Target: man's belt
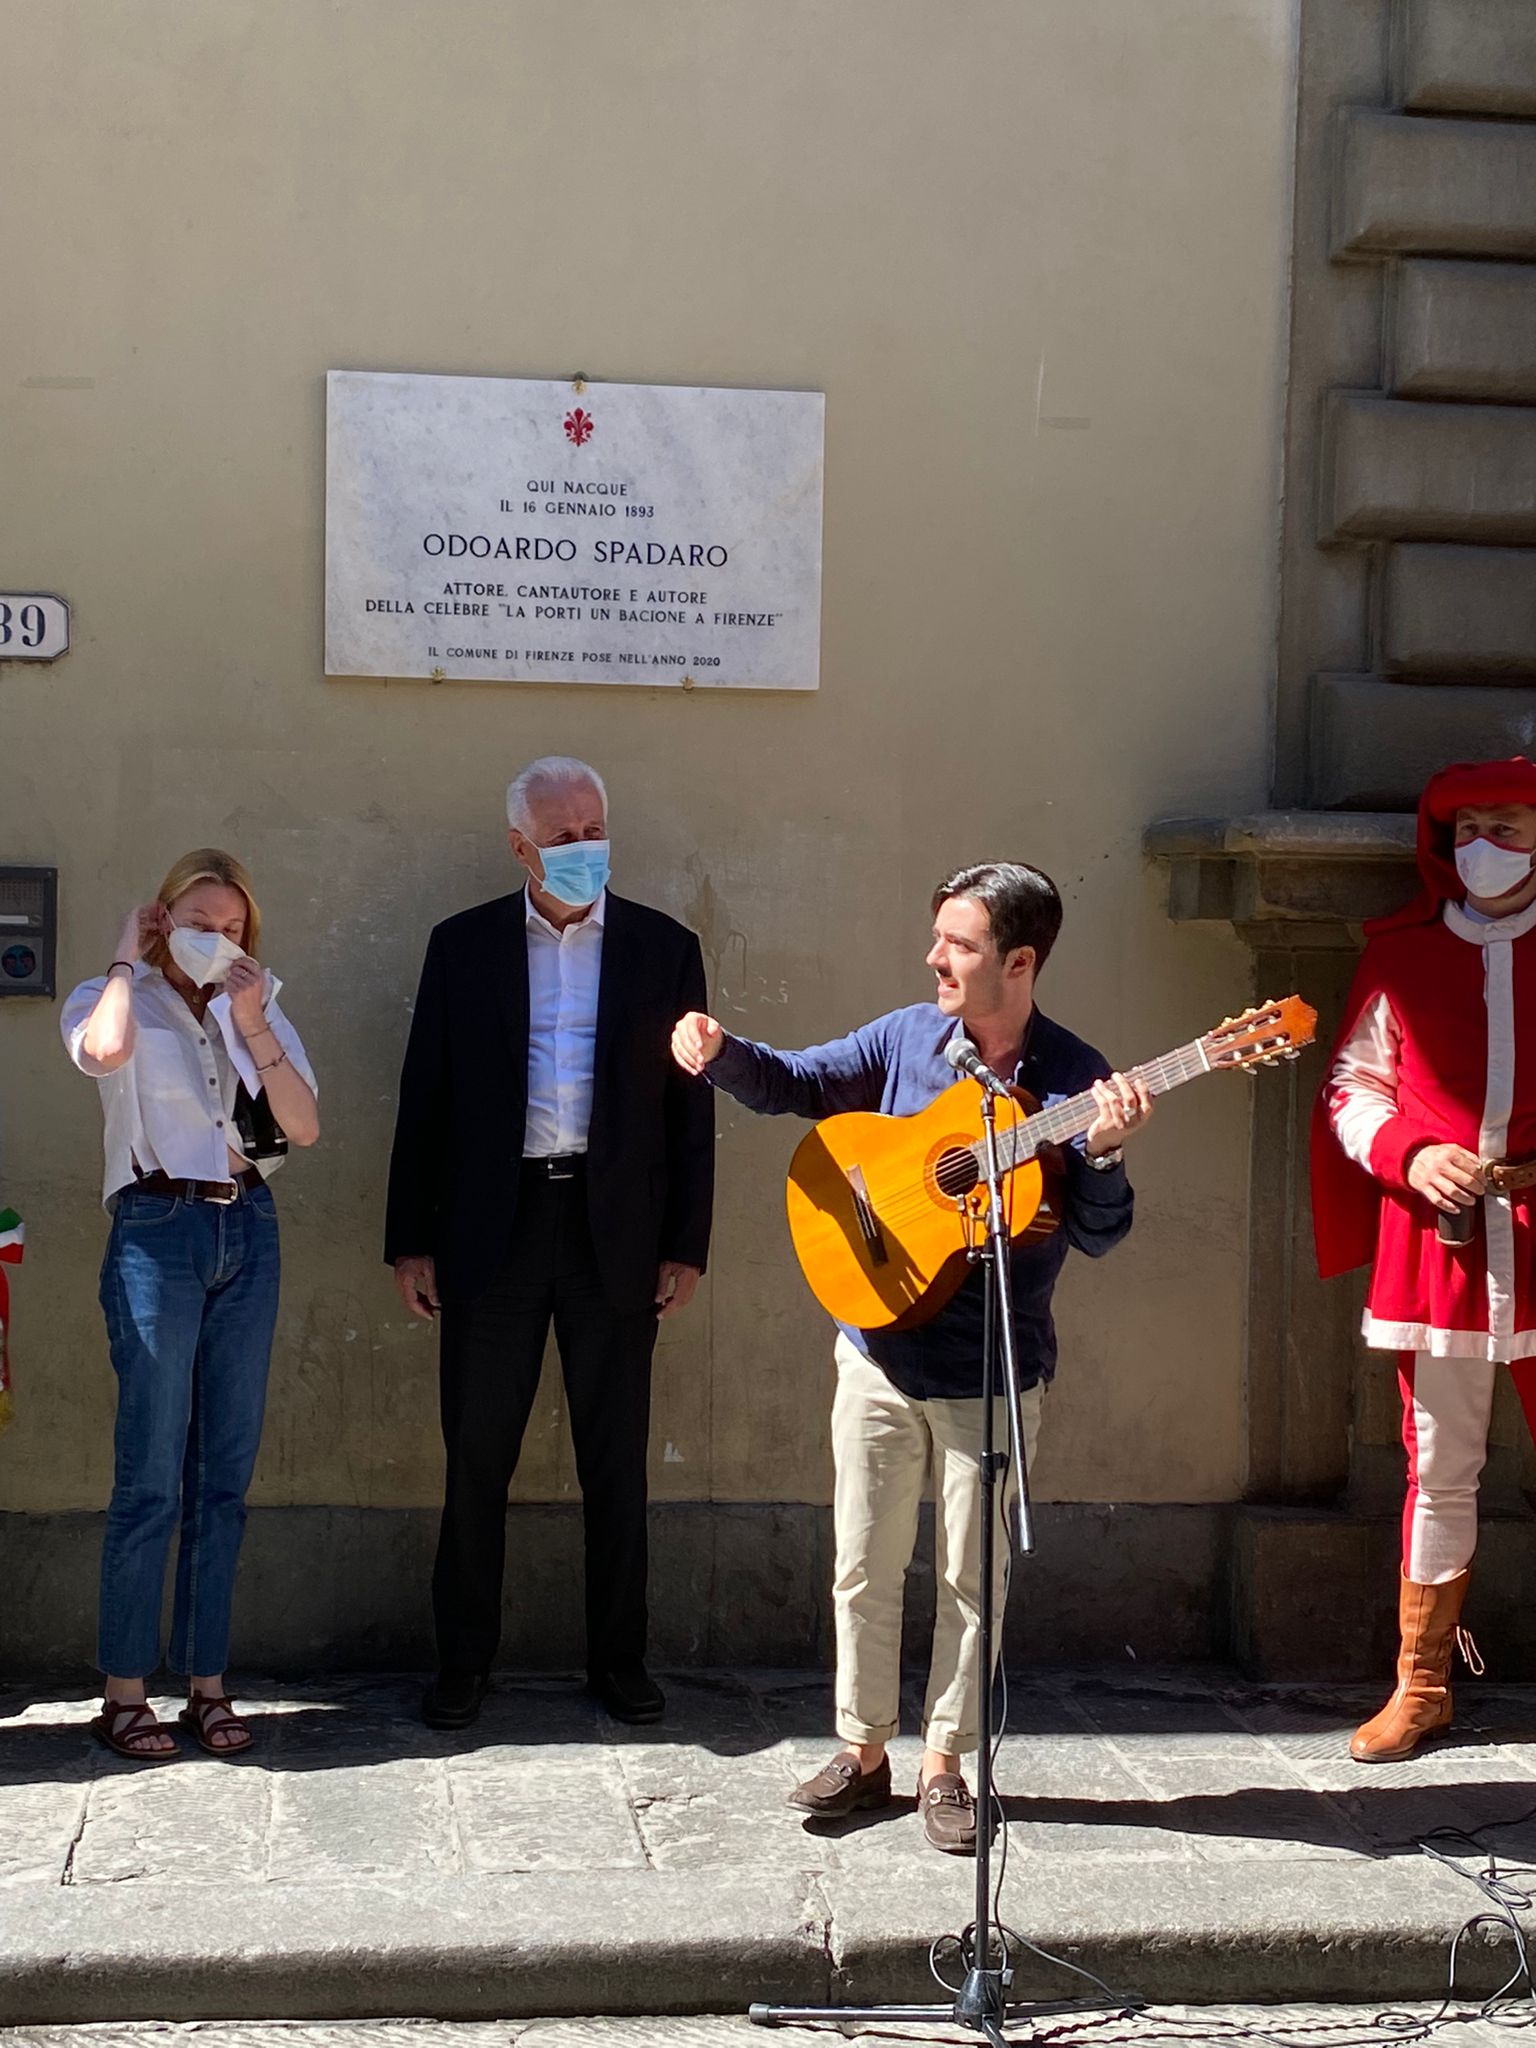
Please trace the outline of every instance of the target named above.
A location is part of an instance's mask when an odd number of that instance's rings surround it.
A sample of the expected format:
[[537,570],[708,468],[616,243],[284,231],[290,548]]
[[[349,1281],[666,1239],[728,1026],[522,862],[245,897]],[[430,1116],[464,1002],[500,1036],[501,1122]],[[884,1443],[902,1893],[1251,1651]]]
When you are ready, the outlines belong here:
[[522,1173],[533,1179],[560,1182],[573,1180],[586,1170],[586,1157],[583,1153],[547,1157],[527,1157],[522,1162]]
[[263,1177],[257,1169],[249,1168],[233,1179],[218,1181],[205,1181],[172,1177],[161,1171],[140,1174],[133,1184],[135,1191],[169,1195],[188,1201],[206,1202],[228,1207],[237,1201],[242,1189],[249,1191],[262,1183]]
[[1521,1162],[1481,1162],[1481,1171],[1488,1187],[1495,1193],[1506,1194],[1522,1191],[1536,1185],[1536,1156]]

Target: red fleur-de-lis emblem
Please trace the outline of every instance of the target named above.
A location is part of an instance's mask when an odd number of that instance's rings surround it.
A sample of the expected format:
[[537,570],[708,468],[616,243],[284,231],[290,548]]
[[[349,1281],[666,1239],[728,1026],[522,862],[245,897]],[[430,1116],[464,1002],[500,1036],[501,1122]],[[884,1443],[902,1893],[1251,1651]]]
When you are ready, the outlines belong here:
[[592,416],[581,407],[577,407],[566,416],[563,423],[566,436],[578,449],[591,438],[594,431],[595,423]]

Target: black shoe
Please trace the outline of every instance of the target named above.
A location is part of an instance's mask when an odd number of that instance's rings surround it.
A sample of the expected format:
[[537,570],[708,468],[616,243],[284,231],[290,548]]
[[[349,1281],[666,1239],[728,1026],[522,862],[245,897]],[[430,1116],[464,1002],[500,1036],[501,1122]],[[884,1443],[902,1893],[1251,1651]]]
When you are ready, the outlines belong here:
[[636,1725],[654,1724],[662,1719],[665,1708],[665,1696],[641,1665],[617,1671],[596,1672],[589,1676],[588,1689],[601,1703],[612,1718],[624,1723]]
[[420,1714],[427,1726],[439,1729],[459,1729],[471,1725],[478,1717],[488,1686],[488,1678],[484,1673],[441,1671],[424,1691]]

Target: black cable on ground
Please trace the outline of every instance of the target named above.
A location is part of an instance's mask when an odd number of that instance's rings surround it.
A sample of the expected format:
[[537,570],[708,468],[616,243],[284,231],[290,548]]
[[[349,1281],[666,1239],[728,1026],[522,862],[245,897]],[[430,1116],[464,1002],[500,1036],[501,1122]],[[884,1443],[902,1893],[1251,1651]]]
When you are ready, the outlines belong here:
[[[1267,2048],[1382,2048],[1383,2041],[1405,2044],[1426,2040],[1450,2024],[1483,2023],[1519,2029],[1536,2025],[1536,1990],[1526,1929],[1519,1916],[1536,1906],[1536,1865],[1503,1864],[1484,1838],[1512,1831],[1536,1820],[1536,1805],[1518,1815],[1471,1831],[1447,1825],[1416,1839],[1415,1848],[1453,1875],[1475,1886],[1488,1904],[1466,1918],[1449,1945],[1447,1988],[1438,2008],[1425,2016],[1389,2007],[1363,2027],[1352,2021],[1319,2021],[1283,2028],[1213,2018],[1157,2018],[1148,1999],[1117,1993],[1093,1973],[1035,1944],[998,1921],[999,1936],[1017,1943],[1046,1962],[1096,1984],[1116,2011],[1099,2014],[1093,2025],[1100,2040],[1106,2024],[1133,2022],[1131,2032],[1119,2036],[1129,2047],[1160,2038],[1203,2043],[1255,2043]],[[1508,1932],[1515,1950],[1516,1965],[1499,1988],[1475,2004],[1462,2004],[1458,1996],[1458,1967],[1464,1942],[1486,1929],[1498,1927]],[[1032,2028],[1027,2038],[1039,2044],[1082,2039],[1089,2032],[1084,2020],[1074,2020],[1046,2028]],[[1461,1854],[1486,1854],[1489,1860],[1481,1870],[1464,1869],[1449,1844],[1462,1844]]]

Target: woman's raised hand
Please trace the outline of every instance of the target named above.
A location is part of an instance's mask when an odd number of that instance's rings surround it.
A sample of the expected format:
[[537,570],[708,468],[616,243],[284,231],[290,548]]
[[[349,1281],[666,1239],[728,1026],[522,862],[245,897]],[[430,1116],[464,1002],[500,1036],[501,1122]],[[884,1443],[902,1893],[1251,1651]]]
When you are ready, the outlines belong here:
[[230,967],[224,987],[231,1000],[231,1014],[242,1035],[248,1038],[262,1029],[265,1022],[266,971],[250,956],[243,956]]
[[114,953],[114,960],[132,963],[138,961],[153,938],[165,935],[171,928],[168,914],[164,905],[157,901],[138,907],[130,912],[123,926]]

